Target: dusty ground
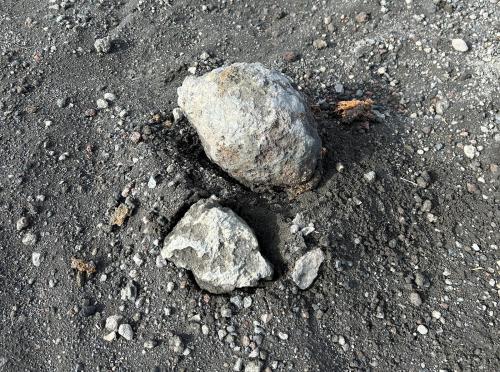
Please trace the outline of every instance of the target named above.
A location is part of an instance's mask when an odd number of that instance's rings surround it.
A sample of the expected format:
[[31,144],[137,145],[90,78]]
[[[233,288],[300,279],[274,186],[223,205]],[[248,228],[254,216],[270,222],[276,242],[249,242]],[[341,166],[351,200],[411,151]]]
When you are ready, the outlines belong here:
[[[0,7],[0,371],[221,371],[234,369],[292,371],[494,371],[500,369],[498,305],[500,284],[498,171],[500,135],[499,81],[500,77],[500,4],[497,0],[275,1],[85,0],[1,0]],[[283,192],[254,193],[232,180],[206,158],[195,134],[186,121],[171,125],[170,113],[176,106],[176,89],[188,73],[201,73],[234,61],[259,62],[290,75],[311,100],[326,151],[323,178],[318,188],[290,201]],[[190,274],[157,259],[162,240],[191,204],[214,193],[244,218],[257,233],[263,254],[274,263],[278,275],[260,288],[235,291],[234,296],[214,296],[200,291]],[[321,246],[327,258],[314,285],[306,291],[298,291],[286,272],[300,254]],[[377,119],[360,125],[342,125],[331,109],[338,100],[358,97],[374,99]],[[104,320],[119,313],[133,328],[133,340],[105,341]],[[97,272],[79,281],[70,264],[73,257],[96,262]],[[290,232],[291,221],[299,212],[316,230],[306,238]],[[110,214],[122,201],[134,212],[121,227],[109,225]],[[109,52],[97,53],[93,41],[106,36],[112,41]],[[460,37],[469,45],[466,52],[455,51],[450,40]],[[120,291],[132,282],[138,293],[122,299]],[[301,57],[293,63],[282,58],[285,51],[296,51]],[[96,101],[113,92],[108,108],[99,108]],[[173,335],[181,336],[183,348],[172,348]],[[319,38],[329,45],[321,50],[312,45]],[[370,182],[364,175],[373,170],[377,176]],[[147,185],[152,175],[158,183],[153,189]]]

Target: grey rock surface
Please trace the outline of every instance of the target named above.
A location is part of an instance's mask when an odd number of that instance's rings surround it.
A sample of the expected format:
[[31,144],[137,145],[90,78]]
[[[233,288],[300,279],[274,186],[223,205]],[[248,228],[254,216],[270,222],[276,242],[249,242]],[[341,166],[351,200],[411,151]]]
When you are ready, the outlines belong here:
[[197,131],[207,156],[233,177],[246,185],[260,185],[293,188],[306,183],[317,175],[321,146],[314,119],[304,98],[292,85],[290,78],[279,72],[267,69],[258,63],[236,63],[226,67],[218,68],[200,77],[188,76],[178,90],[178,104]]
[[324,254],[320,248],[318,248],[305,254],[297,260],[291,273],[292,279],[297,286],[301,289],[307,289],[313,282],[317,276],[319,268],[324,260]]
[[255,286],[260,279],[269,278],[273,273],[272,267],[260,253],[257,240],[253,232],[246,222],[228,208],[221,207],[213,196],[212,198],[201,200],[194,204],[166,238],[161,254],[164,258],[173,262],[178,266],[192,271],[197,282],[201,288],[213,293],[227,293],[236,288]]

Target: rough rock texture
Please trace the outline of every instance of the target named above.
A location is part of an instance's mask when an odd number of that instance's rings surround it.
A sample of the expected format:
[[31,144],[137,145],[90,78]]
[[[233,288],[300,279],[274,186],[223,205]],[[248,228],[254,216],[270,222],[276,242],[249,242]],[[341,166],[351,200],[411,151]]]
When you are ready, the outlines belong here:
[[294,268],[291,274],[291,276],[296,285],[301,289],[307,289],[313,282],[318,275],[318,271],[320,266],[324,260],[324,254],[321,249],[318,248],[305,254],[296,261]]
[[273,272],[271,265],[262,257],[258,249],[258,242],[251,228],[238,216],[230,209],[221,207],[213,196],[212,198],[201,200],[194,204],[166,238],[161,254],[165,258],[174,262],[177,266],[191,270],[200,287],[212,293],[225,293],[237,288],[255,286],[260,279],[270,277]]
[[275,186],[293,189],[308,182],[316,176],[320,157],[321,141],[318,135],[313,117],[303,96],[292,87],[290,79],[281,73],[264,68],[260,63],[237,63],[226,67],[216,69],[200,77],[188,76],[178,90],[178,103],[191,123],[196,129],[208,157],[232,176],[244,184]]

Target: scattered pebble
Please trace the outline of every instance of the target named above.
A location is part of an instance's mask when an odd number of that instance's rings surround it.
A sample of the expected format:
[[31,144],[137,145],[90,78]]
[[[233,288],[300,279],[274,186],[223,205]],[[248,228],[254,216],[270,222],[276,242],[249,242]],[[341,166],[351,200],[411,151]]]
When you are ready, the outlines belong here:
[[110,37],[103,37],[105,38],[96,39],[94,43],[94,47],[97,52],[99,53],[106,54],[110,52],[112,48],[112,42]]
[[26,232],[28,233],[25,233],[21,240],[24,245],[29,246],[35,245],[37,241],[37,235],[31,232]]
[[109,104],[105,99],[98,99],[96,102],[98,109],[104,109],[108,108]]
[[372,182],[374,181],[376,177],[376,173],[374,171],[370,171],[366,173],[365,173],[363,177],[368,182]]
[[117,331],[120,324],[123,319],[123,316],[119,315],[113,315],[106,318],[105,327],[107,330],[112,331]]
[[365,12],[359,12],[355,17],[356,22],[359,23],[365,23],[367,22],[369,18],[369,14]]
[[423,334],[421,335],[426,335],[428,332],[428,328],[424,325],[420,324],[422,325],[418,325],[417,329],[418,333]]
[[283,60],[287,62],[294,62],[300,59],[300,55],[298,52],[294,51],[287,51],[283,53]]
[[17,231],[20,231],[28,227],[29,225],[29,221],[27,217],[22,217],[18,219],[16,223],[16,227]]
[[452,46],[454,50],[461,52],[466,52],[470,49],[469,48],[467,44],[464,40],[459,38],[454,38],[456,39],[452,39]]
[[35,267],[39,267],[41,263],[41,253],[37,252],[33,252],[32,255],[32,263]]
[[465,145],[463,148],[464,153],[467,158],[472,159],[474,158],[476,150],[475,146],[471,145]]
[[108,92],[103,95],[105,96],[103,96],[106,101],[108,101],[112,102],[116,100],[116,98],[115,94],[111,93],[112,92]]
[[328,45],[326,41],[322,39],[317,39],[313,41],[313,47],[317,49],[317,50],[321,50],[327,48]]
[[421,305],[422,304],[422,300],[420,296],[417,292],[412,292],[409,297],[411,304],[417,307]]
[[299,288],[303,290],[307,289],[314,281],[317,277],[319,268],[325,258],[324,254],[320,248],[317,248],[307,253],[301,257],[297,260],[291,274],[292,279]]
[[154,176],[150,176],[149,180],[148,181],[148,188],[153,189],[157,186],[157,184],[156,180]]
[[118,328],[118,334],[120,335],[128,341],[132,340],[134,336],[134,334],[131,326],[132,325],[124,323],[126,324],[120,324]]

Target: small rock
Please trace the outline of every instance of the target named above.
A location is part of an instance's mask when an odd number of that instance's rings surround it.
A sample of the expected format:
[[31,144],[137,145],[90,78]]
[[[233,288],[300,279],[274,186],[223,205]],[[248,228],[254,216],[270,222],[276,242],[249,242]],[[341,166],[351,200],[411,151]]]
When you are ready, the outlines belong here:
[[431,314],[431,316],[435,319],[440,319],[441,317],[441,312],[437,310],[433,310]]
[[418,325],[417,329],[418,333],[423,334],[421,335],[426,335],[428,332],[428,328],[424,325],[420,324],[422,325]]
[[201,59],[199,60],[205,61],[209,59],[210,58],[210,54],[206,51],[202,52],[202,53],[199,58]]
[[463,148],[464,153],[467,158],[472,159],[474,158],[476,150],[475,146],[471,145],[465,145]]
[[363,23],[367,22],[369,18],[369,14],[365,12],[359,12],[355,17],[356,22],[359,23]]
[[294,62],[300,59],[300,55],[298,52],[294,51],[285,51],[282,56],[284,61],[289,62]]
[[113,225],[122,226],[124,222],[129,215],[130,211],[129,207],[123,203],[121,203],[114,211],[112,215],[110,220],[110,224]]
[[120,335],[128,341],[132,340],[134,336],[134,334],[131,326],[132,325],[124,323],[126,324],[120,324],[120,326],[118,328],[118,334]]
[[172,110],[172,115],[174,120],[174,124],[180,121],[184,116],[183,112],[181,108],[177,107]]
[[336,83],[334,87],[335,92],[339,94],[343,94],[344,92],[344,87],[342,83]]
[[172,261],[178,266],[192,271],[197,282],[201,288],[213,293],[227,293],[236,288],[255,286],[260,279],[271,277],[273,271],[271,265],[263,258],[258,249],[258,242],[253,232],[247,224],[229,208],[224,208],[219,205],[215,197],[208,199],[201,200],[194,204],[166,238],[161,254],[165,258]]
[[110,52],[112,48],[112,42],[110,37],[103,37],[105,38],[96,39],[94,43],[94,47],[98,53],[102,53],[105,54]]
[[278,332],[278,335],[279,339],[284,340],[282,341],[288,340],[289,337],[288,334],[282,332]]
[[130,136],[130,140],[134,143],[138,143],[141,139],[141,133],[140,133],[136,131],[132,132]]
[[172,334],[167,335],[168,339],[167,341],[169,349],[173,352],[177,354],[181,354],[184,350],[185,346],[181,338],[178,335]]
[[244,372],[261,372],[262,370],[262,362],[258,361],[252,361],[248,363],[245,366]]
[[16,227],[17,231],[20,231],[28,227],[29,225],[29,221],[27,217],[22,217],[18,219],[16,223]]
[[103,97],[107,101],[112,102],[116,100],[116,98],[115,94],[114,94],[110,92],[106,92]]
[[416,292],[412,292],[409,297],[411,304],[417,307],[421,305],[422,303],[422,301],[420,295]]
[[148,188],[153,189],[157,186],[157,183],[154,176],[151,176],[148,181]]
[[363,177],[368,182],[372,182],[374,181],[376,177],[376,173],[374,171],[370,171],[366,173],[365,173]]
[[98,109],[104,109],[108,108],[109,104],[107,103],[109,102],[104,99],[98,99],[96,102]]
[[234,371],[238,372],[242,370],[243,364],[243,360],[240,358],[238,358],[235,363],[233,367],[233,371]]
[[41,253],[37,252],[33,252],[32,255],[32,263],[35,267],[39,267],[41,263]]
[[80,315],[84,317],[89,317],[94,315],[97,311],[97,307],[94,305],[85,305],[87,306],[83,306],[80,311]]
[[319,50],[321,50],[327,48],[328,45],[326,41],[322,39],[317,39],[313,41],[313,47]]
[[454,50],[461,52],[466,52],[470,49],[469,48],[467,44],[464,40],[459,38],[454,38],[456,39],[452,39],[452,46]]
[[56,100],[56,104],[58,108],[62,108],[66,107],[68,103],[68,99],[66,98],[60,98]]
[[314,250],[307,253],[297,260],[291,274],[292,279],[299,288],[303,290],[307,289],[313,282],[318,275],[318,271],[320,266],[324,260],[324,254],[320,248]]
[[111,342],[116,339],[116,334],[117,336],[116,332],[113,331],[108,334],[104,336],[103,337],[104,340],[110,342]]
[[135,301],[135,300],[137,296],[137,288],[134,284],[133,282],[128,282],[126,286],[125,287],[121,289],[121,299],[125,301]]
[[37,240],[37,235],[31,232],[26,232],[28,233],[25,233],[21,240],[24,245],[31,246],[36,244]]
[[157,342],[154,340],[146,340],[143,345],[145,349],[152,349],[157,346]]
[[113,315],[106,318],[105,327],[107,330],[112,331],[117,331],[120,324],[123,319],[123,316],[119,315]]

